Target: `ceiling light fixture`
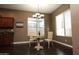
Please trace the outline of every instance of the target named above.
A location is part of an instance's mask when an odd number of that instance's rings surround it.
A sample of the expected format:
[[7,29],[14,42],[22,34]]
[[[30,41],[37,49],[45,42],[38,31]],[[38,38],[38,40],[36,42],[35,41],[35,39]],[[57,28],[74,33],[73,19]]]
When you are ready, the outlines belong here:
[[44,18],[44,14],[40,14],[39,11],[39,4],[37,4],[37,14],[36,12],[33,16],[33,18],[35,18],[39,19]]
[[39,36],[40,30],[40,22],[43,22],[40,20],[44,18],[44,14],[41,14],[39,10],[39,4],[37,4],[37,13],[33,14],[32,17],[32,18],[36,19],[33,21],[36,22],[36,28],[37,36]]

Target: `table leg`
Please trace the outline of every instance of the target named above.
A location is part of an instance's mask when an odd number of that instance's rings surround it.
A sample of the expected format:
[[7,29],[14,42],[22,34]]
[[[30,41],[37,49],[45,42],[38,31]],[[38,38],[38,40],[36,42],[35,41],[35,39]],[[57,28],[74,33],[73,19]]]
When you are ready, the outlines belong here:
[[31,43],[29,41],[29,49],[31,47]]

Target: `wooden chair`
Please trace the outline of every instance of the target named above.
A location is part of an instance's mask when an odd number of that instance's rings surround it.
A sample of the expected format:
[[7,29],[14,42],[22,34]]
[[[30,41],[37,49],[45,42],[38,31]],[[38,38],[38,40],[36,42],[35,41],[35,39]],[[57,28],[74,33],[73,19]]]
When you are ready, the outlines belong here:
[[35,39],[36,34],[34,32],[30,32],[29,35],[29,47],[31,47],[31,44]]
[[52,41],[53,37],[53,33],[54,32],[50,31],[48,33],[48,38],[44,40],[48,42],[48,49],[50,46],[50,42]]

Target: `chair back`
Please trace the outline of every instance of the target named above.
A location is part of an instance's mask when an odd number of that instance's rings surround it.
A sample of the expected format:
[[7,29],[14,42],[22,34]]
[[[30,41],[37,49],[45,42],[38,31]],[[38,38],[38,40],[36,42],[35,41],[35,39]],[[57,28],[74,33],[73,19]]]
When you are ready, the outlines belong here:
[[48,34],[48,39],[52,39],[53,37],[53,32],[49,31]]

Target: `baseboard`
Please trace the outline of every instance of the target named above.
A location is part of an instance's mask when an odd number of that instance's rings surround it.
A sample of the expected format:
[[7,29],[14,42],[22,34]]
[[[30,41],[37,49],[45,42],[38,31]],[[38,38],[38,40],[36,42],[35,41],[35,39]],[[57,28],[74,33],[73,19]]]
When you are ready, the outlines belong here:
[[24,41],[20,42],[13,42],[13,44],[18,44],[29,43],[28,41]]
[[68,47],[73,48],[72,46],[61,42],[54,40],[53,41],[53,42],[63,45]]
[[[72,46],[61,42],[54,40],[53,41],[53,42],[61,44],[68,47],[73,48]],[[13,42],[13,44],[18,44],[29,43],[29,41],[24,41],[20,42]]]
[[[13,42],[13,44],[18,44],[29,43],[29,41],[24,41],[20,42]],[[34,42],[38,42],[36,41],[31,41]],[[42,41],[43,40],[39,41],[42,42]]]

